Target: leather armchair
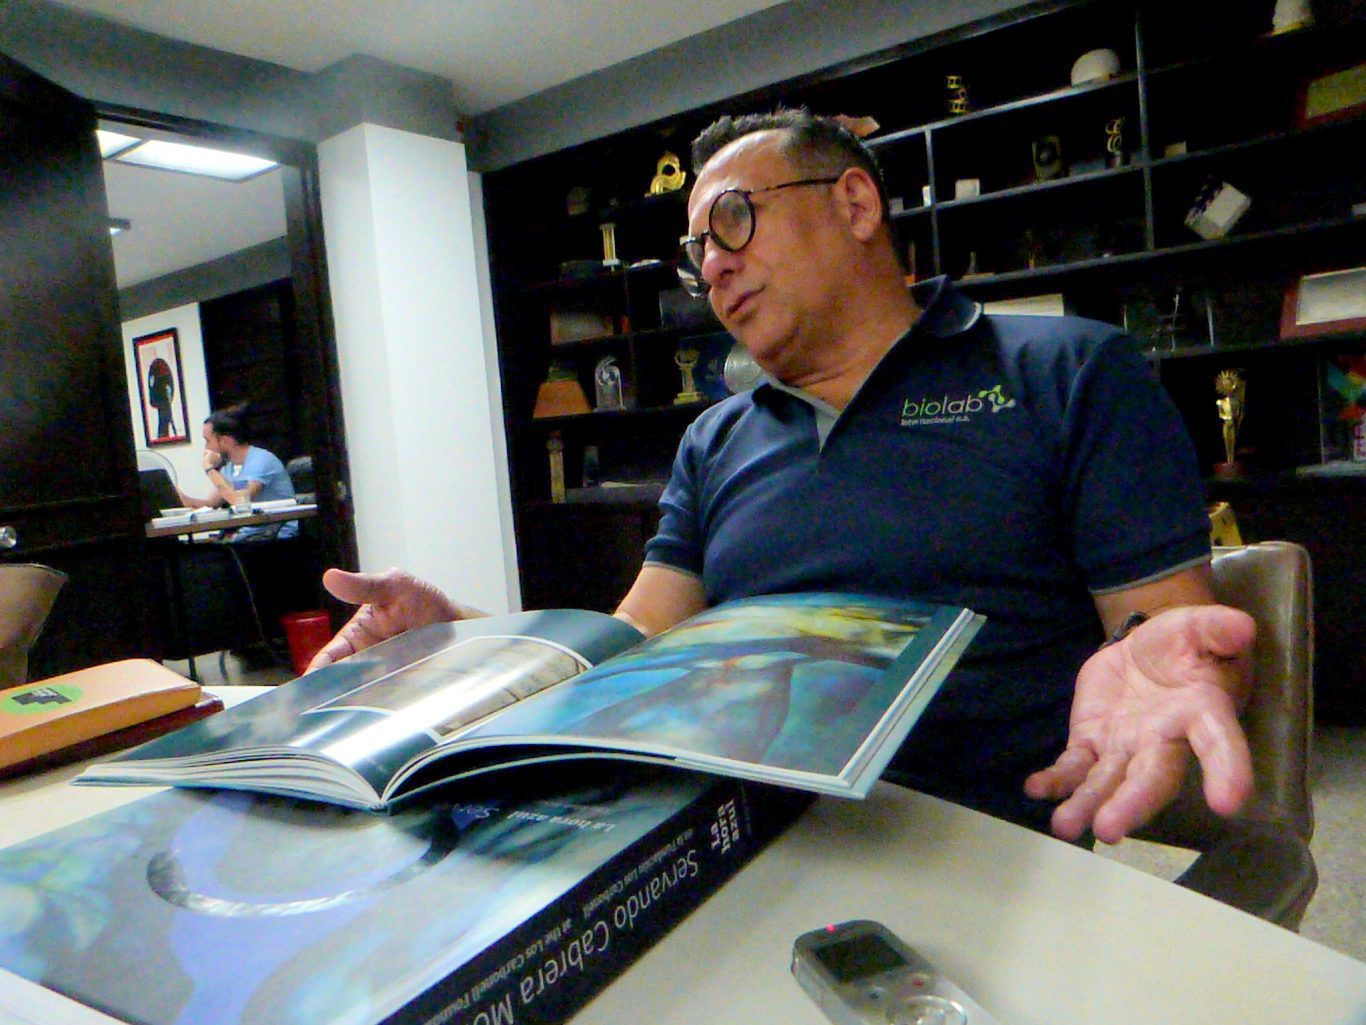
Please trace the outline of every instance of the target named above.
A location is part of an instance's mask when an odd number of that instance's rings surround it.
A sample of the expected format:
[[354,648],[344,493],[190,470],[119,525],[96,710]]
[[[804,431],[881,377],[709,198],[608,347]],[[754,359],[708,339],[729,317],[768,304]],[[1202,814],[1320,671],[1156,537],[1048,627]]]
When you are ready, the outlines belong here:
[[1214,550],[1214,591],[1221,602],[1247,611],[1257,622],[1252,696],[1242,718],[1253,760],[1255,792],[1240,814],[1227,819],[1211,812],[1203,799],[1198,765],[1192,770],[1178,799],[1136,837],[1202,852],[1177,883],[1286,927],[1296,930],[1318,882],[1309,843],[1314,827],[1308,777],[1312,732],[1313,623],[1312,576],[1308,553],[1297,544],[1273,541]]
[[0,564],[0,689],[27,683],[28,655],[44,624],[59,592],[67,580],[66,574],[40,564]]

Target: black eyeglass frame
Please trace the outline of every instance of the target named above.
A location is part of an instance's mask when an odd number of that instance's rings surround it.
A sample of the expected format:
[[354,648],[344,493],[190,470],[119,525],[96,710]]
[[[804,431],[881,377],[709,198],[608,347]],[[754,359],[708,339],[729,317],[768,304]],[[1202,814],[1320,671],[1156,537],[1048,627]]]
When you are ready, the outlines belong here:
[[[724,190],[713,199],[707,215],[708,229],[696,236],[680,238],[677,274],[686,292],[694,298],[705,298],[711,286],[701,277],[702,260],[705,256],[705,244],[708,237],[722,250],[733,253],[743,250],[753,239],[757,224],[757,213],[751,196],[793,187],[834,184],[844,176],[842,175],[798,179],[756,189],[729,188]],[[733,245],[722,239],[713,228],[712,220],[718,205],[725,196],[731,192],[740,196],[748,213],[748,230],[743,241]],[[698,257],[694,258],[692,250],[696,246]]]

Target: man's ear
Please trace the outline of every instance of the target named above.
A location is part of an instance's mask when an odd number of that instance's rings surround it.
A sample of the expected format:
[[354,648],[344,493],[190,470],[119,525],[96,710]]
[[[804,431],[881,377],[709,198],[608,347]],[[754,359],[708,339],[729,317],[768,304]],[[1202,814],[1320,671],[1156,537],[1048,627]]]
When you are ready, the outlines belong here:
[[832,188],[851,231],[859,241],[869,241],[884,222],[885,215],[876,184],[870,174],[862,168],[855,166],[846,169]]

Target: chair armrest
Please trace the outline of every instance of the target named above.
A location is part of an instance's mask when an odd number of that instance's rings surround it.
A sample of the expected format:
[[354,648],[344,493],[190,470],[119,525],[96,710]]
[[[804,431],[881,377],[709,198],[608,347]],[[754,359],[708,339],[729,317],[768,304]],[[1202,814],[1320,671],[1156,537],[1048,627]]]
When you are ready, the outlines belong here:
[[1307,842],[1291,829],[1276,824],[1243,822],[1217,845],[1201,854],[1188,870],[1175,880],[1178,884],[1266,920],[1293,930],[1297,929],[1307,906],[1317,887],[1317,870]]

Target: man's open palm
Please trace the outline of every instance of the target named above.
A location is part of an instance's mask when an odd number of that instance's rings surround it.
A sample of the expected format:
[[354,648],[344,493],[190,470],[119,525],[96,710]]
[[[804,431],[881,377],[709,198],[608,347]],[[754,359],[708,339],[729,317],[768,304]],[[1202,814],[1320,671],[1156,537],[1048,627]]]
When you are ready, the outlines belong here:
[[1102,648],[1084,664],[1079,674],[1071,715],[1068,747],[1053,766],[1031,775],[1024,786],[1031,797],[1063,800],[1051,818],[1054,835],[1075,840],[1089,826],[1100,840],[1113,844],[1149,819],[1177,795],[1193,752],[1203,766],[1205,799],[1221,815],[1236,812],[1252,792],[1252,768],[1247,743],[1236,716],[1247,695],[1254,622],[1244,613],[1220,605],[1174,608],[1158,614],[1119,643]]

